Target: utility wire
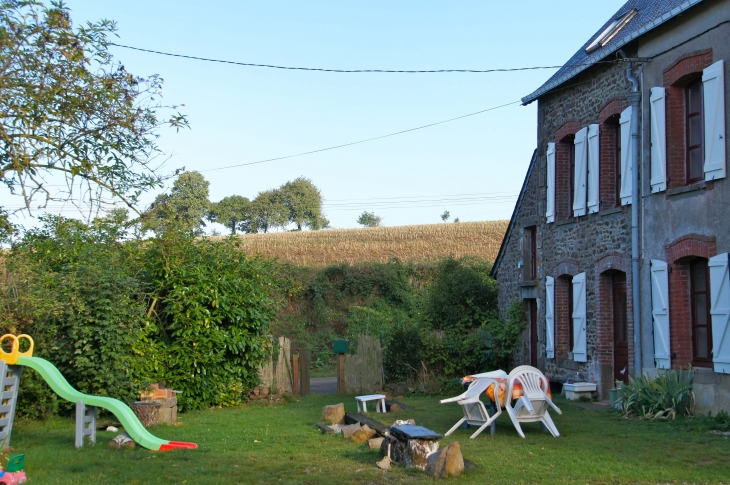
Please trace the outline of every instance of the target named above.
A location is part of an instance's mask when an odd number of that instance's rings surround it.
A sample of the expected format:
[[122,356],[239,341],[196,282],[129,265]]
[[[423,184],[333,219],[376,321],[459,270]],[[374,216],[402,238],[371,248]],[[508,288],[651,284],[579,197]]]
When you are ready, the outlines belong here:
[[486,193],[476,193],[454,194],[427,195],[415,196],[384,197],[363,199],[323,199],[324,203],[335,202],[347,202],[351,201],[364,203],[381,200],[409,199],[429,197],[455,197],[478,196],[500,196],[506,194],[509,196],[517,196],[510,192],[488,192]]
[[165,52],[119,44],[111,42],[110,45],[133,50],[161,55],[202,61],[209,62],[229,64],[250,67],[257,67],[286,70],[312,71],[338,73],[411,73],[415,74],[424,73],[480,73],[507,72],[550,69],[560,69],[563,65],[551,66],[539,66],[515,68],[502,68],[478,70],[476,69],[444,69],[422,70],[398,70],[376,69],[355,69],[354,70],[284,66],[265,64],[250,63],[217,59]]
[[392,133],[353,142],[310,151],[274,158],[251,162],[232,165],[204,170],[199,170],[199,172],[208,172],[259,164],[286,159],[312,154],[360,144],[386,138],[419,130],[461,119],[473,116],[515,104],[521,103],[521,101],[515,101],[505,104],[453,118],[421,126]]

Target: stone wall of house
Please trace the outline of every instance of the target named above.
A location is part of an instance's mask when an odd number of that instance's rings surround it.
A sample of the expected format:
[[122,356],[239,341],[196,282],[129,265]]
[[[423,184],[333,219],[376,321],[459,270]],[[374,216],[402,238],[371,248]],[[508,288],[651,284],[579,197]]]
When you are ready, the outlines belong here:
[[[608,257],[615,258],[626,263],[626,256],[630,257],[630,212],[627,207],[602,206],[600,212],[576,218],[563,216],[552,223],[546,223],[545,213],[547,192],[546,185],[546,150],[548,142],[557,142],[564,135],[594,123],[599,123],[607,105],[623,106],[625,95],[632,88],[626,77],[624,64],[600,64],[568,82],[566,86],[541,98],[538,102],[538,128],[537,155],[522,202],[515,215],[515,223],[499,266],[497,275],[500,291],[500,310],[504,313],[516,298],[522,299],[535,297],[538,302],[538,366],[554,381],[564,381],[574,377],[579,371],[586,380],[599,382],[599,389],[607,394],[607,389],[613,386],[613,362],[598,358],[600,343],[598,337],[601,332],[596,323],[595,315],[600,306],[598,291],[599,282],[598,263]],[[556,358],[547,360],[545,349],[545,276],[559,277],[563,274],[577,274],[586,271],[587,337],[588,362],[576,363],[564,352],[556,352]],[[527,281],[519,263],[527,264],[523,243],[524,228],[537,225],[538,279],[534,282]],[[530,336],[528,327],[525,332],[524,344],[515,356],[515,364],[529,364]],[[567,340],[566,325],[560,326],[556,318],[556,348]],[[568,192],[567,179],[561,180],[557,173],[556,200]],[[623,270],[629,269],[630,264],[623,264]]]

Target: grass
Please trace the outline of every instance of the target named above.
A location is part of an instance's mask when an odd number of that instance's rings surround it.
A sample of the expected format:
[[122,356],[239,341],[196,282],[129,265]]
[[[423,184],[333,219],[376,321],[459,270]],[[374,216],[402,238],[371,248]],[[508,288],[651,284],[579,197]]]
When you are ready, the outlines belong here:
[[[399,468],[383,473],[373,465],[380,457],[379,453],[347,441],[340,436],[321,435],[315,428],[324,405],[344,401],[348,411],[355,411],[354,398],[313,395],[276,406],[249,405],[245,407],[187,413],[180,416],[184,424],[178,427],[161,426],[151,431],[166,439],[198,442],[200,449],[157,453],[140,448],[119,450],[107,448],[106,443],[115,434],[99,431],[97,446],[75,450],[73,446],[73,420],[66,418],[56,418],[48,421],[16,423],[12,438],[17,453],[26,453],[26,471],[33,484],[263,484],[342,484],[427,483],[432,481],[418,470]],[[557,401],[564,414],[554,419],[563,436],[557,438],[541,433],[537,424],[523,425],[527,439],[520,439],[505,414],[498,419],[498,432],[492,437],[486,432],[473,441],[469,439],[470,431],[461,429],[443,440],[442,445],[459,440],[465,457],[479,466],[448,482],[453,484],[516,483],[715,483],[726,482],[730,474],[730,439],[709,433],[710,419],[690,419],[671,422],[653,422],[621,419],[610,411],[584,409],[565,401]],[[456,404],[439,405],[437,397],[407,397],[402,400],[413,409],[393,415],[370,415],[385,422],[398,418],[414,418],[417,423],[443,433],[461,416]]]
[[493,221],[454,223],[351,229],[240,235],[241,249],[249,254],[260,254],[266,257],[277,257],[283,261],[302,266],[316,267],[344,263],[353,264],[364,261],[374,261],[385,262],[396,257],[404,261],[424,261],[450,255],[455,257],[474,256],[491,261],[495,260],[509,221]]

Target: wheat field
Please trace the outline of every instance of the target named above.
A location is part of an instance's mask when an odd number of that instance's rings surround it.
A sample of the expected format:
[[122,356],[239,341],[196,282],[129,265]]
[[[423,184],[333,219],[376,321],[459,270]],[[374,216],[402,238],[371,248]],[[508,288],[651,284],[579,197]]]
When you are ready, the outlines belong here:
[[421,225],[294,232],[239,235],[241,249],[250,255],[259,254],[266,257],[276,257],[283,261],[302,266],[316,267],[342,263],[355,263],[365,261],[385,262],[395,257],[405,261],[416,261],[430,260],[449,255],[456,257],[475,256],[494,261],[509,223],[507,220],[494,221],[451,223]]

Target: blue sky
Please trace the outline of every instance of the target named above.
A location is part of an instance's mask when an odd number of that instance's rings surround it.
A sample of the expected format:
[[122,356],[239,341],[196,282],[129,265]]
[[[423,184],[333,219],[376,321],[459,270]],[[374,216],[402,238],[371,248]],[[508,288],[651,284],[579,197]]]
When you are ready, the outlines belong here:
[[[346,69],[481,69],[557,65],[566,61],[621,5],[623,1],[458,1],[244,1],[130,0],[122,1],[67,0],[75,22],[105,18],[117,20],[121,44],[188,55],[254,63]],[[163,128],[159,144],[171,156],[166,169],[204,170],[293,154],[373,137],[447,119],[515,101],[539,87],[555,70],[483,74],[338,74],[241,67],[160,56],[113,47],[112,52],[135,75],[159,74],[165,79],[164,96],[167,103],[182,104],[192,129],[178,133]],[[234,194],[250,197],[300,176],[309,177],[321,190],[325,199],[325,211],[334,228],[356,227],[356,217],[365,210],[381,215],[385,225],[437,223],[443,210],[463,221],[508,219],[536,142],[536,103],[525,107],[516,105],[399,136],[302,157],[239,168],[206,172],[213,202]],[[1,194],[0,205],[17,206],[20,202]],[[30,226],[32,220],[17,218],[17,222]]]

